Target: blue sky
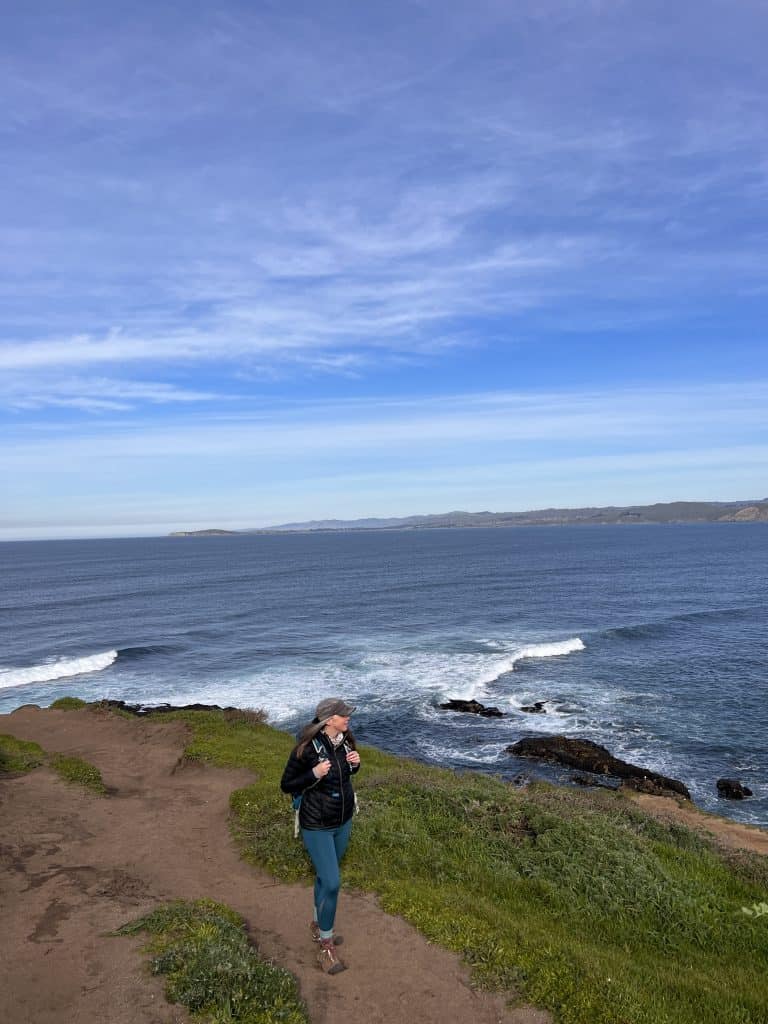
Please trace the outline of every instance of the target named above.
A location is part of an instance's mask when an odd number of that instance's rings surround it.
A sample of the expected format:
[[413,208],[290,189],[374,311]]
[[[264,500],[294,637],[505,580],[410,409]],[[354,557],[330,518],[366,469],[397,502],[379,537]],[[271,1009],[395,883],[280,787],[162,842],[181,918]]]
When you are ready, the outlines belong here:
[[768,258],[768,142],[765,2],[574,0],[362,3],[358,2],[34,2],[3,13],[0,160],[0,428],[0,538],[133,535],[207,526],[243,527],[314,518],[651,502],[656,500],[758,498],[768,494]]

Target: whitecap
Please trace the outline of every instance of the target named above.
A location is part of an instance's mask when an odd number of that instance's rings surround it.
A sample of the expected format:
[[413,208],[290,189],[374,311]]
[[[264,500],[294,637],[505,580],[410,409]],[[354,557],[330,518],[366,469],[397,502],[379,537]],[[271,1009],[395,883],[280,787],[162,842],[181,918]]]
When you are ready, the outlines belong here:
[[24,668],[10,668],[0,669],[0,689],[15,687],[37,683],[44,683],[103,670],[113,664],[119,655],[116,649],[92,655],[75,658],[60,658]]

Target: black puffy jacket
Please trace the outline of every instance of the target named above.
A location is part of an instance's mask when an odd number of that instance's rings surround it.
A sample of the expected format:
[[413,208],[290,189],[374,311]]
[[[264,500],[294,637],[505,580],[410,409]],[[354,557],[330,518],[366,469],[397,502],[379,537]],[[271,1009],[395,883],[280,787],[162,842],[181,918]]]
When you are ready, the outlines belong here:
[[302,795],[299,817],[300,827],[310,829],[324,829],[337,828],[349,820],[354,812],[354,792],[350,777],[359,770],[359,766],[350,766],[346,760],[346,752],[344,743],[335,748],[326,735],[321,732],[317,736],[331,765],[329,772],[322,779],[317,779],[312,770],[321,759],[312,740],[307,744],[299,758],[295,747],[286,765],[281,781],[281,790],[294,796]]

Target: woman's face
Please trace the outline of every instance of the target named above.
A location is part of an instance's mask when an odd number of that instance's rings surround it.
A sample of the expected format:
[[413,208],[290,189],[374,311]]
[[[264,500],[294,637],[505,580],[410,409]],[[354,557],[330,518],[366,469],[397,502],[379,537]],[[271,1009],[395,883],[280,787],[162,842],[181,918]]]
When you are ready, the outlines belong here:
[[338,732],[347,732],[349,725],[350,716],[334,715],[325,723],[332,729]]

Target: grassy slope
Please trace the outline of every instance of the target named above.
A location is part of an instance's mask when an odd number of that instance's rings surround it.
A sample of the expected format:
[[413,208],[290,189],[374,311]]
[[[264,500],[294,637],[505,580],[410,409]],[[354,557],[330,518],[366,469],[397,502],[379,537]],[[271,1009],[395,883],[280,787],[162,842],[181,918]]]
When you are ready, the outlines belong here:
[[[528,999],[553,1010],[562,1024],[768,1024],[768,918],[744,914],[742,908],[767,899],[768,860],[754,856],[726,856],[683,827],[655,822],[618,794],[602,791],[585,792],[537,784],[520,791],[492,778],[433,769],[365,748],[357,786],[363,811],[357,820],[344,871],[346,883],[378,894],[385,909],[405,917],[430,938],[461,953],[472,966],[479,983],[518,990]],[[227,722],[215,712],[177,713],[195,733],[187,754],[223,765],[246,766],[258,774],[258,782],[232,794],[235,829],[246,856],[285,880],[311,877],[301,844],[293,839],[288,799],[279,792],[278,783],[292,740],[286,735],[263,725]]]

